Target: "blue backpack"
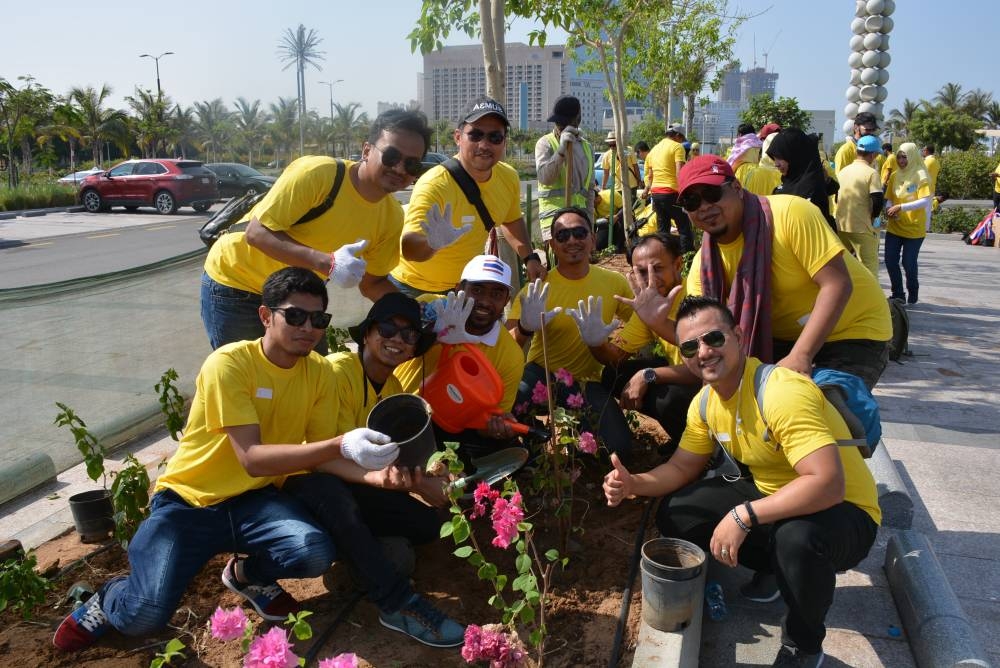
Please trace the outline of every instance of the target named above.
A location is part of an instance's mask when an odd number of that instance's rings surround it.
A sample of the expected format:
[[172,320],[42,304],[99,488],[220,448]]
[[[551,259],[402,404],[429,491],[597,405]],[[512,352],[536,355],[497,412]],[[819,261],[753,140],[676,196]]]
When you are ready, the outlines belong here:
[[[812,379],[823,393],[827,401],[838,410],[851,433],[851,439],[837,439],[837,445],[857,447],[864,458],[870,458],[881,438],[881,425],[878,405],[870,391],[860,378],[850,373],[833,369],[818,368],[813,371]],[[770,432],[764,413],[764,392],[769,376],[777,365],[771,364],[761,364],[754,372],[754,389],[758,410],[765,427],[763,438],[766,443],[770,440]],[[708,390],[701,393],[699,410],[702,420],[706,421]]]

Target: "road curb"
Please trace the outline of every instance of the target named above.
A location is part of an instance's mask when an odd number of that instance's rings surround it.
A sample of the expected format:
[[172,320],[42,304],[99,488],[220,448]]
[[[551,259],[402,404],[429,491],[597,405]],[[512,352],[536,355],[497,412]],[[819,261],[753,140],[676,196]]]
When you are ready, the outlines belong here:
[[15,211],[6,211],[0,212],[0,220],[9,220],[21,217],[32,217],[43,216],[49,213],[74,213],[86,211],[82,205],[72,205],[70,206],[54,207]]
[[871,457],[865,461],[876,482],[878,500],[882,513],[882,525],[897,529],[910,529],[913,521],[913,502],[907,489],[898,472],[895,463],[891,458],[884,440],[880,440]]

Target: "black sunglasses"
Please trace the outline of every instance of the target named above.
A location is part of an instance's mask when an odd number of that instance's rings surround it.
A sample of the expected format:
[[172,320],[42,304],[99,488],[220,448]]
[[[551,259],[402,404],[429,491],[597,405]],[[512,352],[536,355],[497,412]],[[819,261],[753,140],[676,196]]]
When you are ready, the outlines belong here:
[[406,344],[414,345],[418,342],[421,332],[417,329],[410,326],[401,326],[390,320],[382,321],[376,323],[376,327],[379,335],[389,340],[398,334]]
[[726,334],[719,330],[711,330],[698,337],[680,343],[678,347],[682,357],[687,358],[692,358],[698,353],[700,342],[704,342],[707,345],[713,348],[720,348],[726,343]]
[[382,155],[381,164],[388,169],[392,169],[402,161],[404,170],[408,175],[418,177],[423,173],[424,169],[423,165],[420,159],[413,157],[404,158],[401,152],[393,146],[388,146],[383,148],[371,143],[371,147],[379,151]]
[[325,330],[331,321],[332,315],[323,311],[309,311],[293,306],[288,307],[268,307],[272,312],[277,311],[282,313],[287,324],[291,326],[302,326],[308,319],[313,328]]
[[478,129],[474,129],[465,133],[466,136],[471,142],[476,143],[481,142],[485,137],[492,145],[500,145],[505,141],[506,135],[503,131],[492,131],[488,133]]
[[553,236],[555,240],[561,243],[565,243],[572,237],[578,240],[584,240],[589,236],[590,232],[588,228],[581,226],[569,228],[563,228],[553,233]]
[[723,188],[728,182],[721,185],[705,185],[697,192],[687,192],[681,197],[680,203],[686,212],[696,212],[702,205],[702,203],[715,204],[722,198]]

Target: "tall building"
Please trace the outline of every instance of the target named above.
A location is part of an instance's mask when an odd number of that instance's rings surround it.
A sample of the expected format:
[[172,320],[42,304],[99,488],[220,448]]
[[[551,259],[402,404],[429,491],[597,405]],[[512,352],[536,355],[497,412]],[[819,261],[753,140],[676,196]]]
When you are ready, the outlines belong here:
[[774,98],[778,74],[774,72],[767,72],[764,68],[756,67],[746,70],[741,70],[739,62],[734,62],[730,69],[726,71],[722,85],[719,90],[718,97],[718,102],[731,102],[748,103],[751,98],[757,95],[766,94],[772,99]]

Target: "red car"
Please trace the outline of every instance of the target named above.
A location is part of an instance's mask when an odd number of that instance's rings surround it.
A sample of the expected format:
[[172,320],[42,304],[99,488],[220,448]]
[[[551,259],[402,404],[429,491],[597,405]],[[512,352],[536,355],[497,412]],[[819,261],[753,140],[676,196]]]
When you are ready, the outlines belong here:
[[114,206],[122,206],[131,211],[141,206],[153,206],[162,214],[173,214],[180,206],[192,206],[197,212],[206,211],[219,197],[216,175],[204,166],[201,161],[177,159],[136,159],[121,163],[107,171],[86,177],[80,185],[80,200],[88,212],[94,213],[107,210]]

